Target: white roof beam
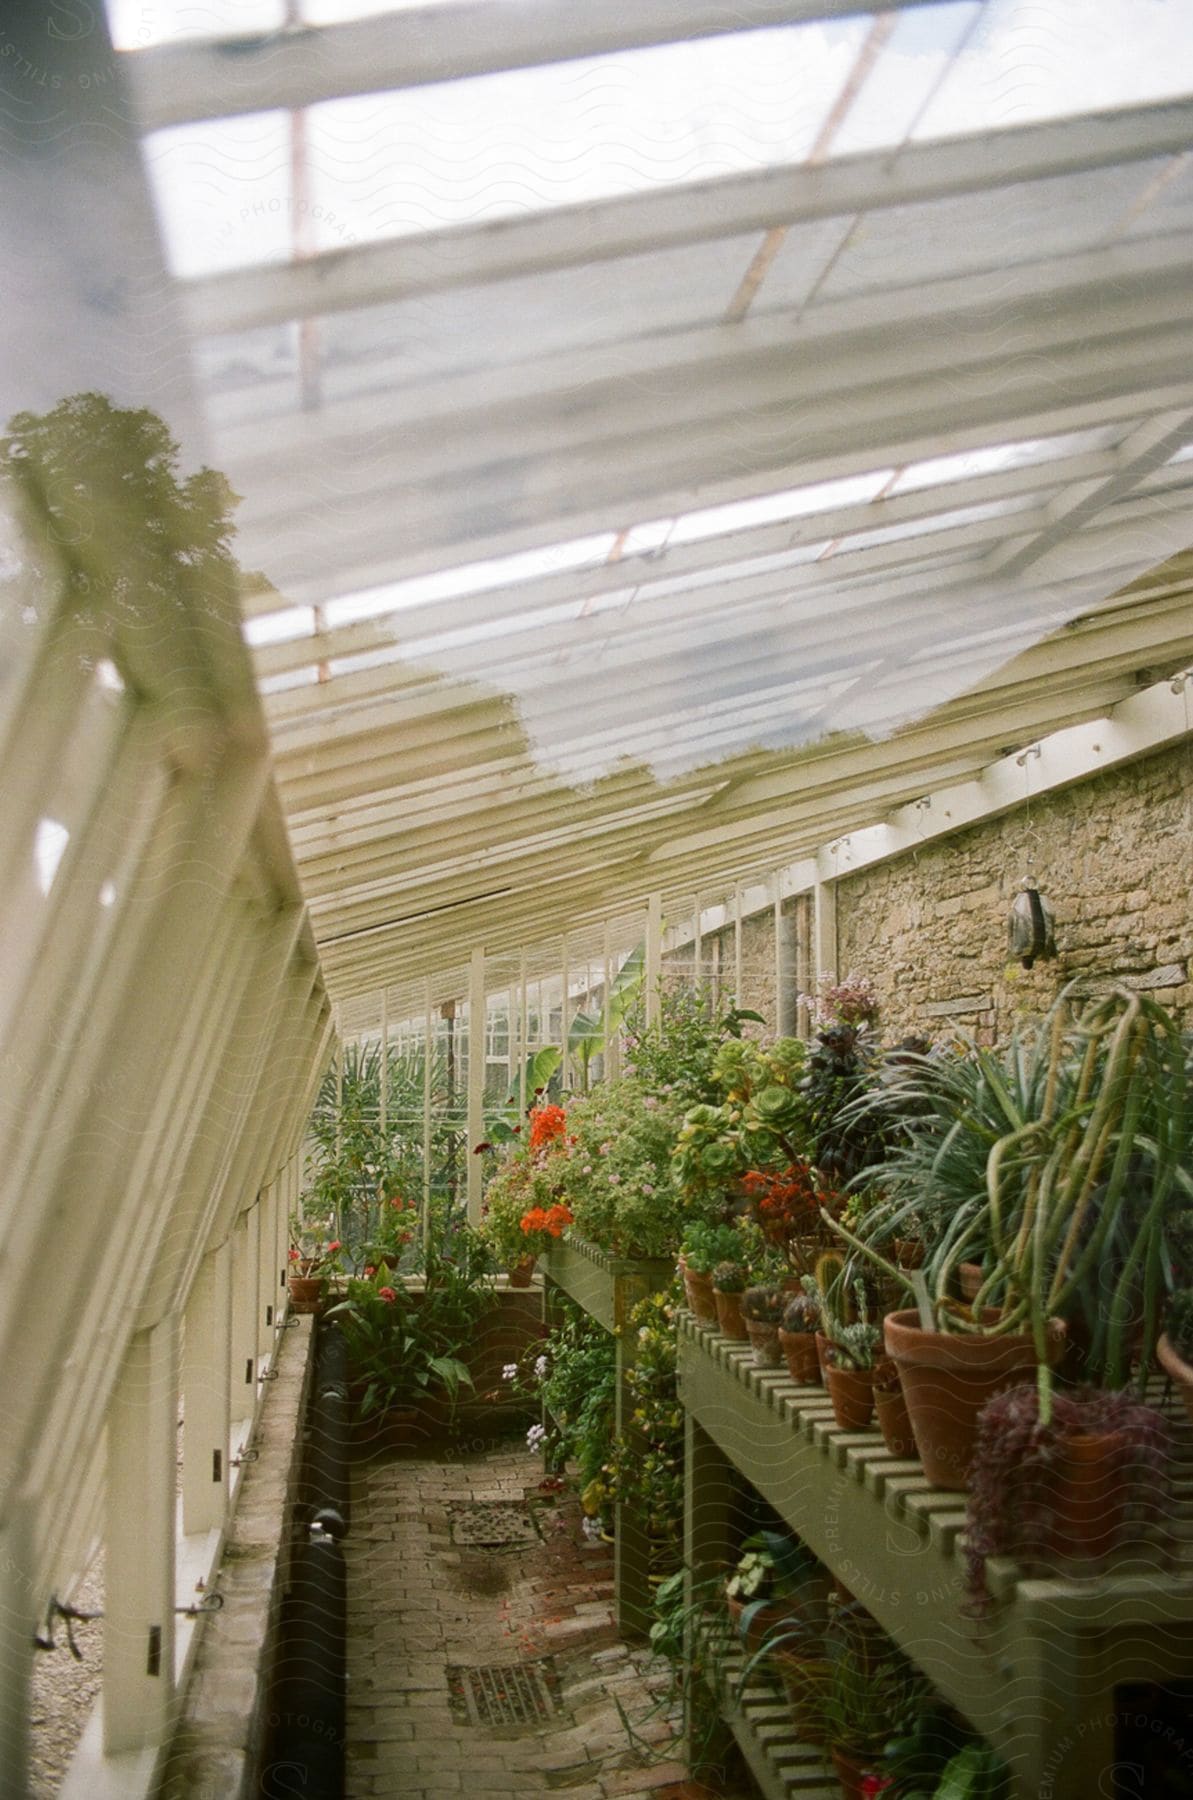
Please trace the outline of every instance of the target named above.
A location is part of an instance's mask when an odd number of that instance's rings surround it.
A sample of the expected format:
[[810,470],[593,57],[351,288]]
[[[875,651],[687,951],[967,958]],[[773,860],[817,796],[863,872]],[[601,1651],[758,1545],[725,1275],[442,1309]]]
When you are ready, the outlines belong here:
[[[241,529],[257,552],[270,554],[269,573],[281,590],[313,571],[339,570],[340,591],[352,591],[340,547],[354,537],[370,544],[373,557],[392,556],[391,579],[400,574],[402,560],[426,551],[443,565],[475,557],[495,515],[502,519],[501,542],[508,549],[545,545],[610,526],[610,520],[652,518],[723,501],[726,476],[737,490],[774,491],[789,485],[788,471],[854,447],[865,443],[884,464],[906,460],[912,444],[947,434],[960,412],[993,435],[1032,406],[1033,436],[1050,436],[1064,410],[1116,397],[1138,414],[1144,393],[1162,392],[1164,411],[1182,403],[1193,364],[1193,322],[1185,318],[1114,342],[1076,338],[1019,359],[1005,339],[988,347],[988,359],[952,370],[946,360],[917,377],[891,381],[878,356],[867,368],[872,384],[848,388],[817,380],[814,358],[793,368],[775,368],[771,397],[750,405],[727,394],[716,414],[690,406],[685,431],[657,419],[635,435],[586,440],[558,431],[555,450],[522,461],[509,455],[477,467],[461,443],[461,464],[427,481],[411,466],[406,484],[294,498],[286,489],[250,496],[242,510]],[[321,506],[332,506],[338,531],[328,534]]]
[[235,331],[560,268],[575,267],[827,217],[847,216],[1186,152],[1193,135],[1193,102],[1180,101],[1107,111],[966,137],[863,152],[814,165],[786,166],[658,189],[536,214],[355,246],[286,265],[262,265],[192,279],[180,285],[190,331],[198,336]]
[[[252,38],[172,43],[136,51],[125,58],[141,121],[146,130],[276,108],[306,108],[338,97],[389,91],[711,36],[853,16],[859,0],[638,0],[604,0],[597,6],[576,5],[572,0],[507,0],[495,8],[489,0],[458,0],[458,4],[414,5],[381,16],[321,27],[290,28]],[[865,0],[867,12],[900,10],[913,0]],[[914,0],[917,6],[943,0]]]

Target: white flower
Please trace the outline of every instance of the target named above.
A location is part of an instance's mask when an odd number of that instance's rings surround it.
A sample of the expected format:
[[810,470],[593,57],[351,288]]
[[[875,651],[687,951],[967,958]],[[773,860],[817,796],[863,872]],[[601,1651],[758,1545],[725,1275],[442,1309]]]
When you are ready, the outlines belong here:
[[537,1424],[530,1427],[526,1436],[527,1448],[533,1451],[538,1449],[546,1435],[546,1428],[541,1424]]
[[514,1381],[517,1376],[518,1370],[516,1362],[504,1365],[502,1373],[503,1380],[510,1382]]
[[547,1372],[548,1366],[547,1356],[541,1354],[536,1360],[534,1364],[534,1374],[540,1381],[544,1378]]

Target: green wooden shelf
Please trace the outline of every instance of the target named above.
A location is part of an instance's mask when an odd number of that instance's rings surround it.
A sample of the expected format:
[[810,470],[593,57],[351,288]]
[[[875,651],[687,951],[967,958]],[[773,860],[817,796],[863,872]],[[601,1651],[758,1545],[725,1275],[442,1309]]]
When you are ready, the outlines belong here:
[[[614,1337],[616,1370],[616,1430],[632,1438],[632,1408],[625,1377],[634,1360],[635,1335],[626,1328],[631,1311],[639,1301],[669,1285],[676,1271],[674,1258],[637,1260],[614,1257],[581,1240],[569,1236],[552,1245],[539,1262],[544,1284],[544,1316],[549,1323],[555,1294],[562,1292]],[[648,1633],[651,1615],[650,1546],[640,1522],[629,1510],[618,1505],[615,1511],[614,1593],[616,1621],[623,1636],[641,1641]]]
[[1024,1800],[1085,1800],[1115,1761],[1115,1687],[1120,1684],[1193,1678],[1193,1440],[1187,1422],[1173,1411],[1178,1515],[1167,1546],[1157,1536],[1121,1553],[1106,1570],[1088,1576],[1028,1580],[1010,1561],[993,1562],[988,1574],[997,1605],[981,1624],[962,1616],[964,1498],[929,1487],[917,1463],[889,1456],[877,1432],[841,1433],[823,1389],[796,1386],[784,1373],[754,1369],[750,1352],[681,1314],[679,1353],[680,1392],[688,1417],[686,1560],[697,1576],[724,1565],[730,1556],[737,1474],[749,1482],[875,1617],[940,1690],[1009,1761]]

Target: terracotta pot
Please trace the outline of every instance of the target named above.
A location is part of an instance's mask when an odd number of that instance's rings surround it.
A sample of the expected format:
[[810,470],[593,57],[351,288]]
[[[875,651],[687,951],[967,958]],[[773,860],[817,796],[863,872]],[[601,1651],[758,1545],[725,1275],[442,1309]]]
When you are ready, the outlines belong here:
[[1059,1444],[1049,1474],[1049,1497],[1053,1512],[1047,1547],[1053,1558],[1083,1563],[1100,1560],[1118,1546],[1125,1534],[1127,1505],[1132,1489],[1131,1447],[1121,1432],[1076,1435]]
[[1184,1361],[1166,1333],[1159,1338],[1157,1345],[1157,1357],[1161,1367],[1178,1389],[1191,1422],[1193,1422],[1193,1366]]
[[311,1314],[319,1311],[323,1297],[326,1277],[320,1275],[289,1275],[288,1282],[291,1311],[297,1314]]
[[681,1257],[680,1264],[688,1306],[694,1316],[700,1323],[715,1326],[719,1323],[711,1277],[707,1274],[692,1270]]
[[967,1302],[971,1302],[976,1298],[985,1278],[985,1274],[981,1264],[970,1262],[961,1262],[957,1268],[957,1277],[961,1296]]
[[[801,1623],[807,1627],[810,1654],[814,1644],[818,1645],[819,1635],[826,1621],[826,1611],[822,1606],[817,1619],[807,1617],[807,1609],[792,1599],[778,1599],[758,1605],[743,1633],[742,1619],[748,1605],[752,1604],[726,1595],[725,1603],[735,1634],[750,1655],[760,1650],[766,1638],[777,1630],[794,1631]],[[799,1648],[789,1642],[793,1655],[800,1657]]]
[[830,1672],[830,1665],[825,1658],[814,1656],[802,1656],[785,1648],[772,1651],[769,1659],[781,1681],[791,1706],[798,1737],[802,1743],[821,1748],[826,1741],[821,1717],[820,1697]]
[[[922,1330],[916,1310],[888,1315],[884,1321],[885,1348],[898,1370],[909,1417],[926,1478],[934,1486],[957,1491],[964,1490],[975,1445],[977,1416],[989,1398],[1008,1387],[1034,1378],[1037,1362],[1034,1341],[1027,1333],[998,1337]],[[1048,1327],[1049,1360],[1054,1366],[1062,1353],[1065,1337],[1064,1322],[1053,1318]],[[992,1310],[985,1312],[983,1323],[996,1324],[999,1314]]]
[[814,1334],[806,1332],[790,1333],[779,1328],[778,1339],[792,1380],[800,1385],[809,1386],[819,1385],[821,1380],[819,1361]]
[[744,1322],[751,1346],[755,1366],[764,1369],[780,1368],[784,1362],[779,1342],[779,1329],[777,1323],[746,1318]]
[[923,1240],[895,1238],[894,1242],[895,1260],[898,1267],[909,1270],[919,1269],[923,1264],[926,1248]]
[[827,1385],[837,1426],[844,1431],[859,1431],[868,1428],[872,1419],[874,1406],[873,1369],[851,1369],[830,1365],[826,1372]]
[[845,1800],[866,1800],[863,1784],[868,1778],[876,1775],[881,1778],[882,1772],[873,1762],[853,1755],[838,1746],[832,1746],[830,1754]]
[[745,1323],[741,1308],[741,1292],[726,1293],[714,1288],[714,1294],[718,1326],[723,1335],[733,1340],[744,1342],[749,1341]]
[[890,1388],[874,1388],[874,1399],[876,1419],[888,1452],[899,1459],[911,1459],[917,1456],[915,1439],[901,1386]]
[[509,1266],[507,1273],[508,1286],[523,1289],[531,1285],[537,1260],[536,1256],[525,1256]]

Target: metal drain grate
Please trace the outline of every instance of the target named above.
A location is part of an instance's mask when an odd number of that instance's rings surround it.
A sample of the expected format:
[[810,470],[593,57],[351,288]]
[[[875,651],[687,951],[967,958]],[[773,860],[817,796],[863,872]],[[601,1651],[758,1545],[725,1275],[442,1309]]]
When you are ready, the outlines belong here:
[[454,1502],[448,1508],[451,1541],[460,1546],[478,1549],[491,1549],[517,1547],[540,1540],[533,1516],[524,1506],[509,1503]]
[[510,1665],[449,1666],[447,1672],[453,1712],[464,1722],[480,1726],[533,1727],[550,1718],[556,1710],[557,1674],[548,1660]]

